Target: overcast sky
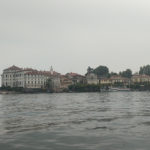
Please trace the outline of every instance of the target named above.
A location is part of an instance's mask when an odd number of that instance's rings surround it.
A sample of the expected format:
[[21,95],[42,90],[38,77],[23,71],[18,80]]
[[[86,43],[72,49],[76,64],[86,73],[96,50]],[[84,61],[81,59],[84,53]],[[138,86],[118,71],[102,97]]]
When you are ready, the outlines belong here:
[[109,67],[111,71],[116,71],[116,72],[130,68],[135,71],[142,65],[150,64],[150,0],[0,0],[0,74],[2,70],[12,65],[16,65],[22,67],[31,67],[42,70],[48,70],[52,64],[55,70],[62,73],[71,72],[77,72],[83,74],[85,73],[88,66],[95,67],[99,65],[105,65]]

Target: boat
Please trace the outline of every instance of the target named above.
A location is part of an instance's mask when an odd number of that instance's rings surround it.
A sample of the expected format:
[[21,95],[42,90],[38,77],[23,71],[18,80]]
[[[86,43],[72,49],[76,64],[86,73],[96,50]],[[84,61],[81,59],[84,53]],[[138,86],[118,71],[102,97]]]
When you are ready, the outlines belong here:
[[0,94],[9,94],[9,92],[7,91],[0,91]]
[[107,91],[111,92],[124,91],[131,91],[131,89],[129,88],[109,88],[109,90]]

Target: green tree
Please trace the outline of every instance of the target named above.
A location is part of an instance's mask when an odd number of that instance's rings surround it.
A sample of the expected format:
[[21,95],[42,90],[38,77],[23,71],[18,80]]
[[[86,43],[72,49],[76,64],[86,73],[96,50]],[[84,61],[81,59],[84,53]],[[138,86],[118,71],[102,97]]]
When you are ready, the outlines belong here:
[[108,77],[109,73],[109,71],[108,67],[104,66],[99,66],[93,70],[93,73],[97,74],[99,76],[103,76]]
[[119,73],[122,77],[131,78],[132,76],[132,70],[131,69],[127,69],[124,71]]
[[109,75],[109,77],[119,75],[117,73],[113,72],[112,71]]
[[87,70],[87,73],[89,73],[93,72],[93,68],[92,68],[89,66]]
[[140,69],[139,74],[143,74],[150,75],[150,65],[145,65],[147,66],[140,67]]

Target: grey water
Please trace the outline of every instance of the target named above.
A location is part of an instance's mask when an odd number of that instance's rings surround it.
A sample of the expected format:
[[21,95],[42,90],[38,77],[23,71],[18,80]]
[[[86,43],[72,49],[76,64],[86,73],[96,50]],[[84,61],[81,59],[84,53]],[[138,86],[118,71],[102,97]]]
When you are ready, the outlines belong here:
[[103,93],[79,93],[45,94],[28,94],[0,95],[0,150],[150,150],[150,92],[111,92],[109,93],[105,92]]

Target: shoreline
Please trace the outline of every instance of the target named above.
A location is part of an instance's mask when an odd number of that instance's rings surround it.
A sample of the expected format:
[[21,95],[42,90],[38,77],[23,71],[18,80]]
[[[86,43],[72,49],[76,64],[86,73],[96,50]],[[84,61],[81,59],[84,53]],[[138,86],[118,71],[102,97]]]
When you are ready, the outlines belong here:
[[77,92],[73,91],[65,92],[51,92],[53,93],[47,92],[23,92],[9,91],[0,91],[0,95],[4,95],[15,94],[54,94],[67,93],[71,93],[69,94],[74,93],[110,93],[125,92],[150,92],[150,90],[141,90],[143,91],[139,90],[131,90],[129,91],[93,91],[89,92],[91,91],[87,92]]

